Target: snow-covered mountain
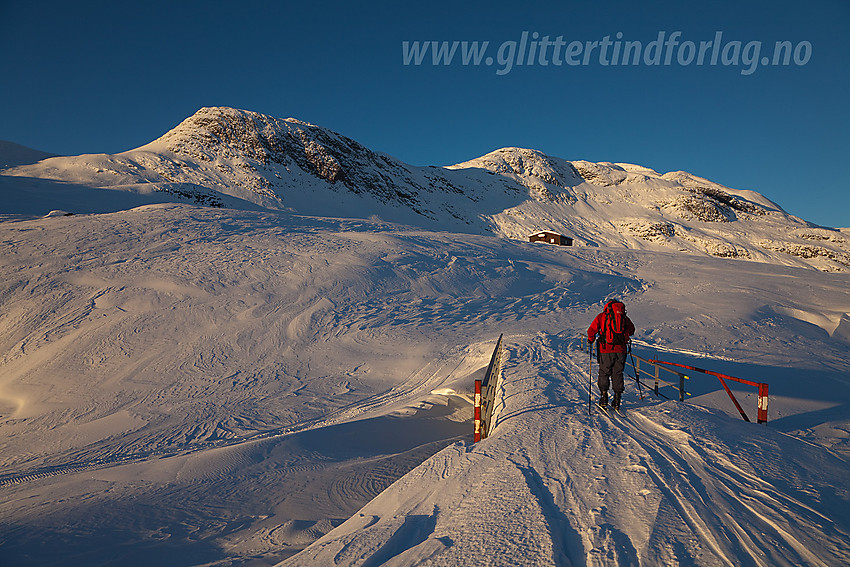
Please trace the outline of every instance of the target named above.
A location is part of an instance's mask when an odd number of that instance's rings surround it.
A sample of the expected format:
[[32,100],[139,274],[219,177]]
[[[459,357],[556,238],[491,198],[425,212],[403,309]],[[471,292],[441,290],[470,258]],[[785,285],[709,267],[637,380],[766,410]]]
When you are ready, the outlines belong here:
[[[850,270],[850,239],[839,230],[816,226],[783,211],[781,207],[753,191],[735,190],[683,171],[662,173],[633,164],[563,160],[530,149],[504,148],[450,167],[416,167],[373,151],[336,132],[295,119],[280,119],[250,111],[205,107],[153,142],[134,150],[115,155],[56,157],[5,171],[3,175],[52,180],[146,195],[155,201],[182,200],[212,206],[244,207],[252,205],[307,214],[367,218],[375,215],[388,221],[481,234],[490,233],[521,240],[540,230],[553,230],[574,238],[577,245],[666,250],[812,267],[826,271]],[[79,212],[87,211],[81,202]]]
[[[228,109],[204,109],[156,142],[123,154],[55,157],[5,170],[0,181],[0,565],[34,565],[313,566],[670,565],[850,565],[850,294],[850,274],[818,271],[843,269],[844,233],[811,226],[755,193],[735,191],[683,173],[663,174],[633,165],[567,161],[511,147],[447,168],[409,166],[320,127]],[[770,383],[769,422],[744,423],[717,379],[691,373],[684,404],[671,384],[661,384],[658,398],[628,379],[622,417],[587,411],[596,364],[577,340],[606,299],[623,299],[637,327],[633,353]],[[506,344],[496,428],[486,440],[472,445],[472,383],[482,376],[499,334]],[[569,250],[526,242],[541,226],[569,233],[581,245]],[[754,387],[730,384],[752,419],[757,402]]]

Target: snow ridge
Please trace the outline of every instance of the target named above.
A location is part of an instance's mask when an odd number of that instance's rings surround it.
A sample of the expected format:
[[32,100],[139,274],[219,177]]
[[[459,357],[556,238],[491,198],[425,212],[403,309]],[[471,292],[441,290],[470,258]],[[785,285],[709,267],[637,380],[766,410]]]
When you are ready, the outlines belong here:
[[55,155],[53,154],[32,149],[21,145],[6,141],[0,140],[0,170],[17,166],[32,164]]

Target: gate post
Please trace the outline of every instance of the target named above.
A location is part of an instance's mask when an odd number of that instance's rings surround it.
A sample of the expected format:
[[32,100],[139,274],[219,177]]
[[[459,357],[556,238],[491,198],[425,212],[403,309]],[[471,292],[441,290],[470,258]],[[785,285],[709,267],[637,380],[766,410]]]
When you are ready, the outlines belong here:
[[482,380],[475,380],[474,383],[475,390],[474,397],[474,442],[479,442],[481,439],[481,388]]
[[758,386],[758,404],[757,423],[767,423],[768,397],[768,384],[764,383],[760,383]]

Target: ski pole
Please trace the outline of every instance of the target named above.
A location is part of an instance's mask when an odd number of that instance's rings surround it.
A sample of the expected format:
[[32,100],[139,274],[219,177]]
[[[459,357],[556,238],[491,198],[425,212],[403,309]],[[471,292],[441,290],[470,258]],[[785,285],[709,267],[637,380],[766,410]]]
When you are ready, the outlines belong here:
[[639,395],[641,400],[643,400],[644,396],[642,393],[642,386],[639,377],[637,367],[635,363],[634,357],[631,350],[631,340],[629,340],[628,349],[628,353],[631,359],[634,373],[635,375],[635,379],[638,385]]
[[589,363],[589,376],[588,389],[589,395],[588,410],[589,414],[592,414],[592,357],[592,347],[593,343],[589,341],[588,343]]

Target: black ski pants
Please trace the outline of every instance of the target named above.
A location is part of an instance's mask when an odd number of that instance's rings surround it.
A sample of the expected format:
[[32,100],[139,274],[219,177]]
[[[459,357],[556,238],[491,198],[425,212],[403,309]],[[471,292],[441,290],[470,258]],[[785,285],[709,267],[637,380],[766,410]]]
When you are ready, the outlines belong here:
[[626,353],[604,353],[600,352],[598,355],[599,371],[598,378],[598,387],[603,393],[609,389],[609,385],[613,385],[613,391],[621,394],[624,390],[624,378],[623,374],[627,357]]

